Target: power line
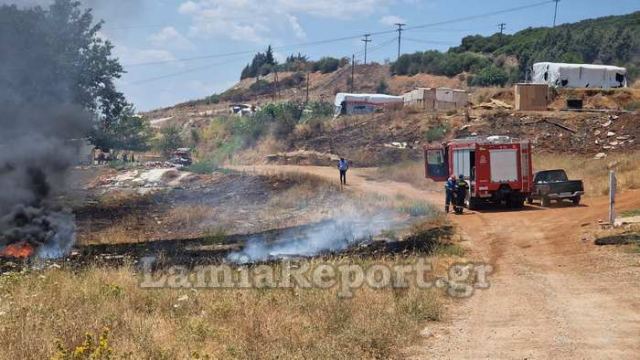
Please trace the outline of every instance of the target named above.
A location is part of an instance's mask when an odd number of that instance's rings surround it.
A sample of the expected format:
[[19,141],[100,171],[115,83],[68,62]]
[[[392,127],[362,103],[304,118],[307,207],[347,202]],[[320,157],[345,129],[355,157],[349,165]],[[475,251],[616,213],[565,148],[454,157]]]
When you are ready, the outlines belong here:
[[[474,20],[491,16],[503,14],[532,8],[537,7],[555,2],[557,0],[548,0],[544,1],[526,5],[520,6],[501,10],[470,16],[458,18],[440,22],[426,24],[413,26],[405,28],[404,31],[410,31],[423,28],[435,26],[445,25],[449,24]],[[372,35],[376,35],[373,32]]]
[[211,67],[228,64],[228,63],[235,62],[241,59],[235,58],[226,61],[208,64],[203,66],[187,69],[183,71],[177,72],[172,73],[155,77],[148,78],[136,81],[129,83],[132,85],[137,85],[155,81],[167,78],[178,76],[189,73],[211,68]]
[[403,36],[403,40],[406,40],[419,43],[428,44],[444,45],[448,45],[450,46],[455,45],[450,42],[444,41],[428,40],[424,40],[412,38],[409,38],[405,36],[404,38]]
[[365,34],[364,37],[364,39],[360,40],[364,42],[364,63],[366,66],[367,62],[367,51],[368,43],[372,41],[370,38],[369,40],[370,34]]
[[[467,21],[485,17],[519,11],[555,2],[557,0],[546,0],[548,1],[539,2],[528,5],[520,6],[482,14],[443,21],[434,23],[430,23],[403,28],[402,31],[410,31],[432,27]],[[234,52],[208,55],[159,61],[137,63],[124,65],[128,67],[132,67],[164,64],[178,62],[185,62],[239,55],[251,54],[260,50],[254,49],[249,50],[239,51]],[[363,35],[353,35],[344,37],[328,39],[318,41],[302,43],[273,47],[274,50],[284,50],[288,48],[295,48],[318,45],[357,39]],[[387,34],[398,32],[398,28],[393,30],[389,30],[367,33],[372,36]]]
[[[371,36],[398,32],[398,56],[399,58],[401,47],[401,32],[427,28],[432,27],[473,20],[490,16],[523,10],[548,4],[552,2],[556,2],[561,0],[548,0],[531,4],[482,14],[433,23],[419,25],[403,28],[404,24],[396,24],[398,29],[368,33]],[[221,54],[217,54],[170,60],[134,64],[124,65],[127,66],[139,66],[160,64],[191,61],[255,53],[256,49]],[[361,37],[361,35],[350,36],[289,45],[273,47],[274,50],[282,50],[287,48],[311,46],[356,39]],[[237,60],[235,59],[225,62],[209,64],[205,66],[188,69],[184,71],[141,80],[131,84],[140,84],[153,81],[197,71],[219,65],[226,64]],[[378,44],[382,46],[387,44]]]
[[[247,50],[226,53],[200,56],[160,61],[127,64],[124,66],[131,67],[153,65],[163,64],[177,62],[183,62],[207,59],[225,57],[237,55],[241,55],[252,54],[260,50],[253,49]],[[361,35],[350,36],[330,39],[320,40],[318,41],[271,47],[274,50],[283,50],[289,48],[297,48],[324,44],[350,40],[360,38]]]

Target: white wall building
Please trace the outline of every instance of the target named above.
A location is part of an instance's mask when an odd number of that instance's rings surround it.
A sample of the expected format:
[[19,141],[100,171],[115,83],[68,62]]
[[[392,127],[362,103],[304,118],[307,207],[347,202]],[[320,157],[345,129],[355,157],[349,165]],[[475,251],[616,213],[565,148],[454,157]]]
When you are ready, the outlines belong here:
[[626,69],[620,67],[604,65],[576,64],[541,62],[533,65],[533,71],[532,82],[536,84],[547,84],[552,87],[569,88],[601,88],[606,89],[627,87]]

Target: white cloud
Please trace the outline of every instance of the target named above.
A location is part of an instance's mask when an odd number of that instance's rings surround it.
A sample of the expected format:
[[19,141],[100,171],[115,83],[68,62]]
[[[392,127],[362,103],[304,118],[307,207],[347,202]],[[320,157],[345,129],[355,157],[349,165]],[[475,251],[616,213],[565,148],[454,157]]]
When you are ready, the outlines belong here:
[[388,26],[392,26],[398,23],[406,23],[405,19],[398,16],[392,15],[386,15],[388,16],[384,16],[380,19],[380,23]]
[[176,58],[173,53],[167,50],[157,49],[140,49],[127,47],[127,46],[120,45],[115,47],[114,48],[114,55],[117,56],[122,64],[134,64],[160,61],[174,61]]
[[370,15],[383,8],[395,0],[353,0],[349,1],[339,0],[280,0],[266,1],[244,0],[189,0],[182,3],[178,9],[179,13],[191,17],[192,23],[189,36],[230,38],[234,40],[261,43],[270,42],[275,37],[281,37],[287,34],[292,34],[297,38],[302,39],[306,37],[306,33],[299,21],[300,16],[310,16],[343,20]]
[[306,38],[306,33],[302,27],[299,23],[297,17],[292,15],[288,15],[287,18],[288,16],[289,23],[294,33],[297,38],[302,39]]
[[193,43],[172,26],[168,26],[159,31],[159,32],[152,35],[149,38],[153,46],[160,48],[170,49],[187,50],[193,49],[195,47]]

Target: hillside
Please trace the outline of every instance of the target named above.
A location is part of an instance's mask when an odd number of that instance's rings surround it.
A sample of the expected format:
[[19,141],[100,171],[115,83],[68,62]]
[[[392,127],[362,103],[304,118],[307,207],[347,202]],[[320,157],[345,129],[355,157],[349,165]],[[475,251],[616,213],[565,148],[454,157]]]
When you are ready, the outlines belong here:
[[[457,136],[502,134],[533,139],[538,150],[554,152],[572,151],[592,156],[601,152],[637,150],[640,143],[635,142],[639,135],[633,125],[636,114],[625,114],[640,109],[640,90],[622,89],[618,91],[601,91],[561,90],[554,93],[548,108],[552,112],[529,115],[512,113],[514,98],[511,89],[497,88],[522,79],[527,65],[537,60],[601,62],[627,65],[632,77],[640,59],[638,38],[633,35],[640,32],[640,12],[629,15],[609,17],[549,28],[530,28],[512,35],[472,36],[464,38],[461,45],[444,53],[435,51],[404,55],[393,64],[357,64],[354,68],[342,59],[323,58],[313,62],[302,55],[290,56],[285,63],[278,64],[266,53],[259,53],[244,70],[238,83],[223,93],[147,113],[153,127],[164,128],[174,125],[179,128],[185,145],[196,149],[196,158],[209,164],[234,163],[260,163],[264,161],[322,163],[327,155],[347,154],[356,165],[369,166],[421,158],[420,147],[424,142]],[[469,89],[472,108],[456,113],[434,114],[405,109],[398,112],[372,116],[331,119],[335,93],[351,91],[353,70],[353,91],[367,93],[381,92],[398,95],[418,87],[446,87]],[[246,103],[256,106],[256,116],[229,116],[229,104]],[[567,98],[583,98],[586,112],[582,114],[563,112]],[[621,121],[614,121],[607,130],[592,131],[594,124],[608,124],[610,112],[621,113]],[[500,100],[507,107],[484,106],[491,99]],[[568,135],[562,126],[572,129]]]
[[586,20],[571,24],[566,24],[551,28],[545,27],[525,29],[512,35],[502,35],[498,33],[487,37],[479,35],[468,36],[463,39],[460,46],[452,48],[447,52],[429,51],[403,55],[392,67],[394,74],[411,75],[423,72],[451,76],[464,72],[472,72],[477,79],[469,78],[472,85],[502,85],[524,79],[533,63],[543,61],[577,63],[609,64],[628,67],[630,79],[635,80],[640,73],[640,11],[628,15],[607,17]]
[[[306,96],[306,75],[300,72],[279,72],[277,89],[275,83],[275,74],[271,73],[258,78],[248,78],[241,80],[235,85],[223,93],[161,109],[151,111],[145,114],[152,120],[152,124],[160,126],[174,121],[183,124],[186,118],[191,119],[193,123],[197,124],[214,116],[228,113],[228,105],[235,103],[249,103],[261,106],[274,101],[304,100]],[[463,77],[456,77],[436,76],[428,74],[420,74],[413,76],[402,75],[398,76],[391,74],[389,65],[373,64],[359,65],[354,68],[354,91],[359,92],[376,92],[381,82],[387,86],[386,93],[399,95],[418,87],[448,87],[455,88],[466,87]],[[345,65],[334,72],[326,73],[319,71],[309,73],[309,98],[313,101],[324,101],[332,103],[336,93],[350,91],[351,65]]]

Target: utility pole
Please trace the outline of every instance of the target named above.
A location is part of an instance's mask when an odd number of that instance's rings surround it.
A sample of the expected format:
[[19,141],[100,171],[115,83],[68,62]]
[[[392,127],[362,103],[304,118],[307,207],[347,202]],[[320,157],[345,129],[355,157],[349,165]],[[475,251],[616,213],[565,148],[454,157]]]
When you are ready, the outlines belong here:
[[364,37],[365,38],[360,40],[364,42],[364,65],[368,64],[367,63],[367,53],[368,43],[372,41],[372,40],[368,38],[372,35],[369,34],[365,34]]
[[553,27],[557,26],[556,25],[556,23],[558,8],[558,4],[560,0],[551,0],[555,2],[555,9],[554,14]]
[[398,35],[398,49],[397,58],[399,58],[401,53],[401,35],[403,30],[403,26],[407,25],[406,24],[400,23],[396,23]]
[[305,103],[308,103],[309,101],[309,82],[310,74],[311,73],[307,72],[306,79],[306,99]]
[[279,90],[279,83],[278,74],[277,70],[275,70],[274,75],[274,91],[273,96],[275,102],[280,97]]
[[352,55],[352,60],[351,77],[351,91],[349,92],[353,93],[354,91],[354,78],[355,60],[355,54]]
[[502,36],[504,32],[505,26],[506,28],[506,23],[503,22],[503,23],[498,24],[500,31],[500,36]]

